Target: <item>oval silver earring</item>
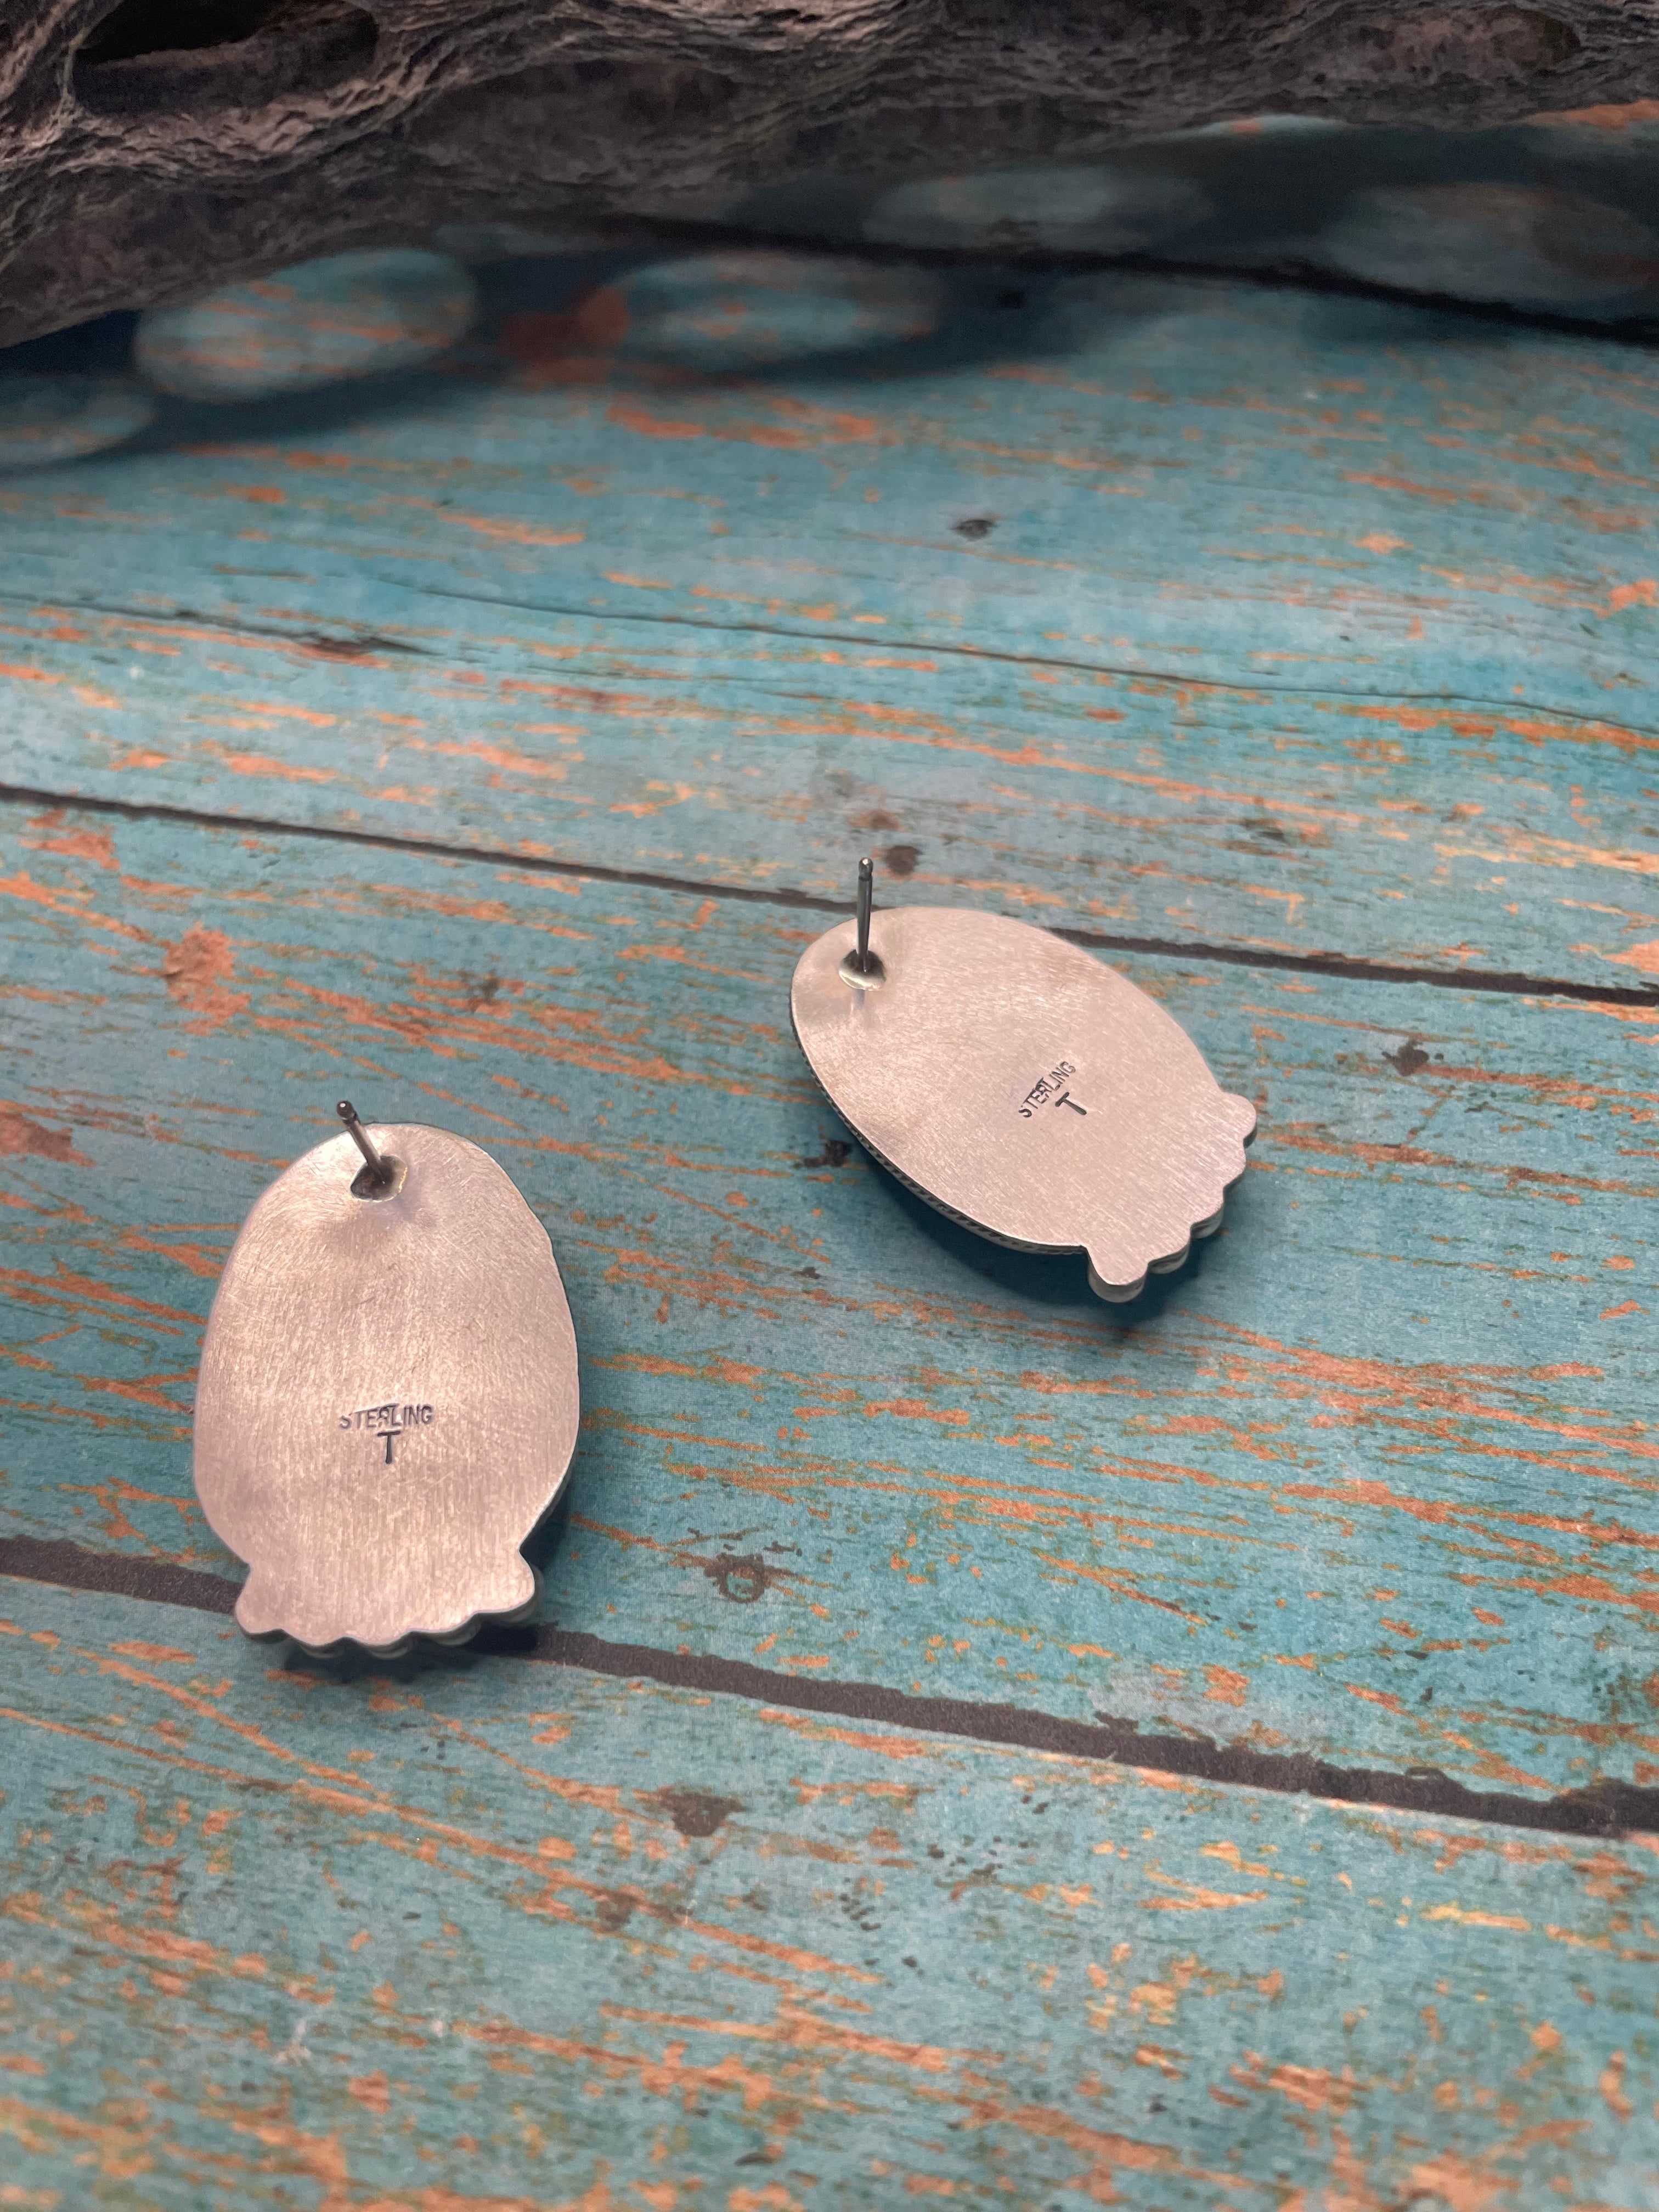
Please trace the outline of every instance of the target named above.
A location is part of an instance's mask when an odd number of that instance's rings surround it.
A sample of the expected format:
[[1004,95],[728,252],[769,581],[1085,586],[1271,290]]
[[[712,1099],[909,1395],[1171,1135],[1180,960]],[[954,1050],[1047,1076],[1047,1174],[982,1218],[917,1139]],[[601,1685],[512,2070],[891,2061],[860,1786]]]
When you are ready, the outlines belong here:
[[198,1376],[194,1447],[195,1486],[210,1526],[250,1569],[235,1613],[250,1635],[286,1633],[313,1651],[348,1643],[391,1655],[418,1638],[462,1642],[486,1619],[515,1618],[534,1603],[538,1579],[520,1547],[558,1498],[574,1452],[580,1413],[574,1329],[549,1237],[507,1175],[481,1149],[444,1129],[410,1123],[365,1129],[348,1102],[340,1103],[345,1130],[296,1159],[257,1200],[234,1243],[213,1303]]
[[1149,1274],[1178,1267],[1192,1243],[1219,1228],[1226,1193],[1243,1174],[1256,1116],[1249,1100],[1222,1091],[1193,1040],[1153,999],[1082,949],[1025,922],[965,908],[908,908],[873,912],[873,867],[860,863],[858,915],[826,931],[799,959],[790,996],[795,1033],[819,1083],[864,1146],[933,1206],[996,1243],[1034,1252],[1086,1251],[1091,1288],[1113,1303],[1135,1297]]

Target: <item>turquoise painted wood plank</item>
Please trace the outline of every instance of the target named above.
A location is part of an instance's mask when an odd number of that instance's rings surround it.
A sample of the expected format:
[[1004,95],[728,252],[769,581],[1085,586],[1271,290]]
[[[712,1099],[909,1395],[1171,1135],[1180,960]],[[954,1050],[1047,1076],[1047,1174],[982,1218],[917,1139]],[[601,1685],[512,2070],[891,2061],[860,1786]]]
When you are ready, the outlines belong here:
[[[672,356],[643,272],[582,296],[556,265],[512,278],[487,329],[445,369],[379,392],[241,411],[173,410],[149,444],[3,487],[13,774],[49,788],[211,802],[288,817],[429,828],[619,866],[838,891],[862,823],[921,853],[924,875],[1072,925],[1638,983],[1659,961],[1650,779],[1654,645],[1652,373],[1639,352],[1366,302],[1142,279],[1019,278],[1018,296],[993,272],[915,279],[938,294],[934,336],[751,374],[707,374]],[[708,285],[708,326],[775,343],[772,295],[738,269]]]
[[223,1624],[180,1610],[0,1583],[0,2100],[10,2203],[381,2212],[793,2212],[944,2199],[1036,2209],[1086,2202],[1164,2212],[1400,2206],[1443,2212],[1558,2203],[1577,2212],[1641,2212],[1659,2190],[1652,2002],[1654,1838],[1602,1845],[1204,1786],[1133,1771],[871,1729],[532,1664],[455,1661],[341,1682],[270,1662]]
[[1,877],[7,1024],[3,1511],[10,1532],[231,1574],[190,1492],[188,1415],[200,1324],[234,1225],[275,1170],[323,1134],[343,1089],[374,1116],[440,1119],[491,1147],[550,1225],[570,1291],[586,1375],[572,1524],[550,1569],[543,1617],[604,1637],[750,1661],[787,1675],[860,1680],[1359,1765],[1439,1767],[1476,1787],[1540,1793],[1607,1777],[1659,1781],[1654,1490],[1654,1022],[1638,1011],[1137,959],[1127,969],[1188,1025],[1225,1084],[1257,1101],[1262,1131],[1225,1232],[1188,1269],[1122,1313],[1090,1297],[1080,1262],[1009,1255],[943,1222],[868,1165],[816,1091],[787,1029],[787,980],[817,919],[767,907],[283,836],[9,809]]
[[[511,605],[853,631],[1165,672],[1231,680],[1317,669],[1321,683],[1368,696],[1454,690],[1597,714],[1639,694],[1644,599],[1612,597],[1644,576],[1649,369],[1640,353],[1365,301],[1155,279],[1019,277],[1024,305],[998,307],[1006,273],[916,276],[939,301],[934,338],[765,376],[701,376],[629,349],[625,287],[568,299],[555,269],[531,276],[477,343],[374,406],[342,390],[327,407],[179,412],[141,472],[132,454],[8,488],[18,586],[167,604],[186,585],[221,613],[315,577],[315,611],[349,620],[367,592],[379,617],[388,590],[414,609],[451,592]],[[741,270],[709,302],[744,307]],[[978,539],[954,530],[963,519],[992,523]]]
[[984,900],[1040,920],[1118,935],[1570,979],[1624,989],[1659,975],[1659,835],[1649,793],[1656,738],[1568,718],[1181,681],[623,619],[503,614],[451,603],[447,626],[389,627],[373,647],[273,617],[267,629],[40,606],[0,614],[0,679],[14,781],[60,791],[468,845],[743,887],[847,898],[855,854],[872,844],[908,896]]

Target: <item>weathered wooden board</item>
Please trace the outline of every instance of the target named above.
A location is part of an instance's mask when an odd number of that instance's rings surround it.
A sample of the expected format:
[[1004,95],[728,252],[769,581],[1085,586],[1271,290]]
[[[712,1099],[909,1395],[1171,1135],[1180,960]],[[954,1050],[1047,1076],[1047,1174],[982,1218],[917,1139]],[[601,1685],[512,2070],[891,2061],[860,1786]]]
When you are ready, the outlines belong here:
[[809,1720],[799,1714],[514,1662],[456,1660],[342,1682],[282,1664],[197,1613],[0,1584],[0,2109],[10,2204],[336,2212],[798,2211],[945,2199],[1029,2208],[1109,2203],[1160,2212],[1401,2206],[1455,2212],[1539,2206],[1642,2212],[1659,2192],[1653,2013],[1655,1839],[1602,1845],[1210,1787],[1117,1767]]
[[938,1219],[849,1147],[788,1035],[787,980],[817,918],[769,907],[297,838],[11,808],[0,878],[7,1034],[3,1513],[10,1530],[230,1573],[190,1493],[187,1422],[200,1323],[235,1224],[271,1173],[320,1134],[343,1089],[374,1117],[442,1120],[494,1150],[552,1230],[582,1346],[586,1417],[570,1529],[550,1568],[544,1617],[607,1638],[739,1658],[799,1676],[860,1680],[1386,1768],[1434,1765],[1477,1786],[1536,1793],[1608,1776],[1656,1780],[1653,1395],[1655,1024],[1634,1010],[1137,959],[1128,969],[1192,1029],[1224,1084],[1256,1099],[1262,1131],[1226,1231],[1186,1271],[1121,1313],[1089,1297],[1081,1263],[1008,1255]]
[[15,606],[0,616],[0,673],[14,784],[527,854],[727,885],[846,899],[856,854],[872,845],[911,897],[984,900],[1047,921],[1109,934],[1418,964],[1443,972],[1517,972],[1629,989],[1659,975],[1659,834],[1648,788],[1659,738],[1558,716],[1233,687],[619,619],[509,615],[386,637],[377,649],[274,628],[263,635],[204,621]]
[[[1358,301],[1141,279],[916,276],[938,295],[934,336],[745,375],[689,368],[641,307],[642,275],[578,298],[568,266],[515,276],[485,333],[440,374],[262,410],[173,410],[147,445],[1,487],[9,773],[14,783],[485,842],[624,868],[839,896],[859,842],[893,843],[927,882],[1080,927],[1636,985],[1659,968],[1653,781],[1652,369],[1633,349]],[[709,277],[703,333],[768,357],[777,292],[738,269]],[[826,345],[845,319],[826,296]]]

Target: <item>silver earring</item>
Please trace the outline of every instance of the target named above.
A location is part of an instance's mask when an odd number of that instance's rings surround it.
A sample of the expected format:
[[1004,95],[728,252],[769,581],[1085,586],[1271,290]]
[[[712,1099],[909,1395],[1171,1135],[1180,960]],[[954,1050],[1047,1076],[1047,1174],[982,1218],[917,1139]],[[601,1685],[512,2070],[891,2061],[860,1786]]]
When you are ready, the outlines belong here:
[[258,1199],[235,1241],[214,1300],[201,1360],[195,1418],[194,1484],[210,1526],[251,1570],[235,1607],[240,1625],[252,1636],[286,1633],[313,1651],[349,1643],[392,1655],[418,1637],[463,1642],[484,1619],[515,1618],[534,1603],[538,1579],[520,1547],[558,1497],[574,1452],[579,1418],[578,1356],[571,1317],[549,1237],[507,1174],[479,1148],[447,1130],[412,1123],[366,1129],[348,1101],[339,1105],[345,1130],[295,1160]]
[[791,988],[795,1033],[819,1083],[865,1147],[938,1210],[1000,1244],[1036,1252],[1086,1251],[1091,1287],[1103,1299],[1123,1303],[1141,1291],[1147,1275],[1179,1267],[1192,1243],[1220,1227],[1225,1194],[1243,1174],[1256,1116],[1249,1101],[1222,1091],[1194,1043],[1163,1007],[1118,973],[1052,933],[1017,921],[962,908],[873,909],[873,866],[860,862],[857,918],[826,931],[799,959]]

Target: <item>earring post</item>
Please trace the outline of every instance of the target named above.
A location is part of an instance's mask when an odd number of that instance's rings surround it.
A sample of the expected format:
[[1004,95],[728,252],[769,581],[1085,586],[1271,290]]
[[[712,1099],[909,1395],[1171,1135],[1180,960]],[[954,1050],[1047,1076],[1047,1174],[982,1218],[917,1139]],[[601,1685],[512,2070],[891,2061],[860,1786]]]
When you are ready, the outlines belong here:
[[868,975],[871,971],[869,942],[873,902],[873,866],[872,857],[866,855],[860,861],[857,898],[857,939],[855,963],[860,975]]
[[341,1100],[336,1108],[338,1116],[362,1156],[368,1176],[376,1186],[382,1186],[391,1180],[391,1173],[385,1158],[373,1144],[362,1123],[354,1105],[349,1100]]

